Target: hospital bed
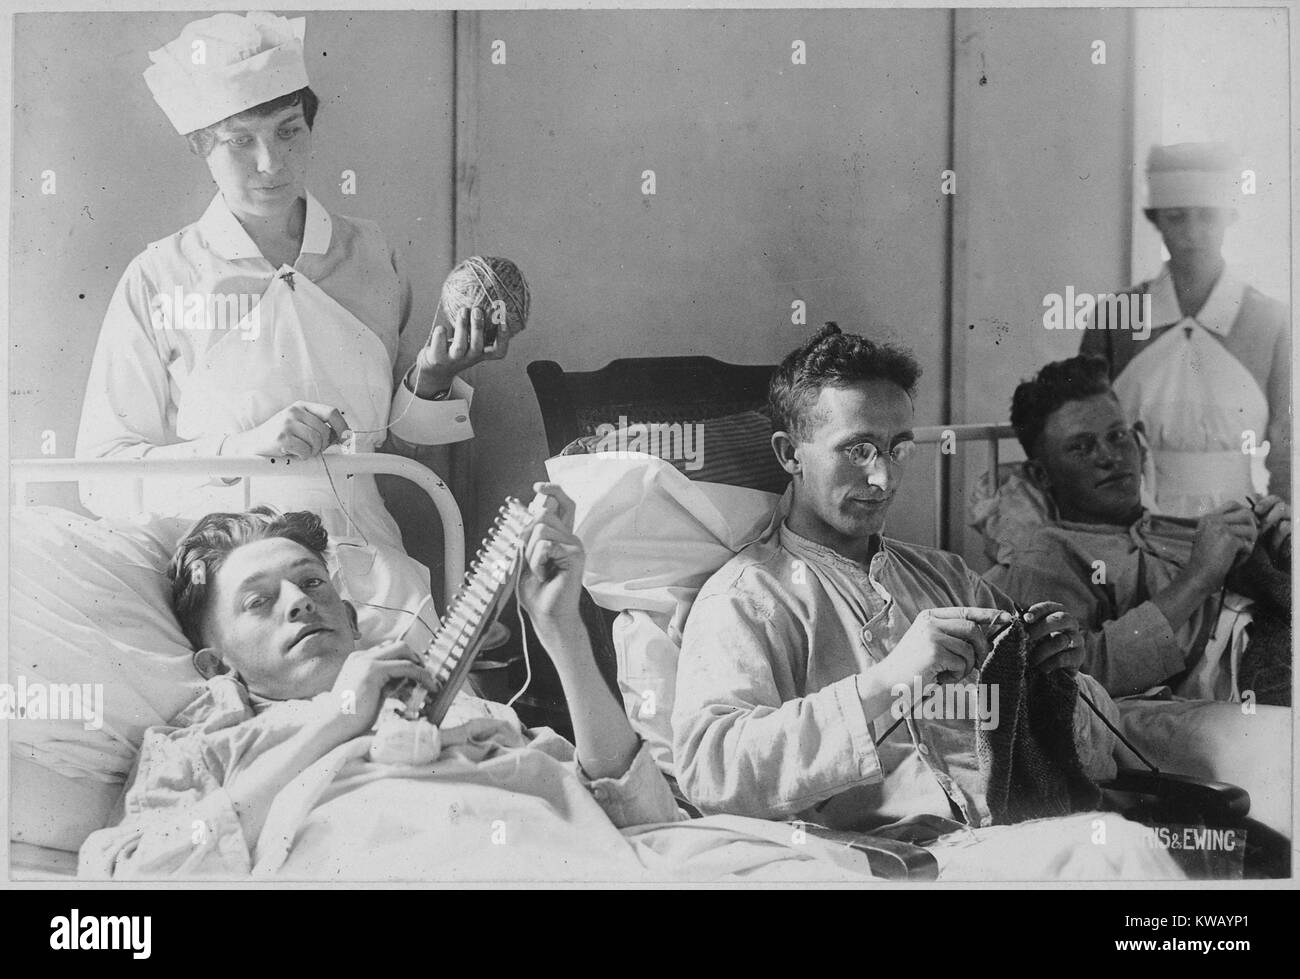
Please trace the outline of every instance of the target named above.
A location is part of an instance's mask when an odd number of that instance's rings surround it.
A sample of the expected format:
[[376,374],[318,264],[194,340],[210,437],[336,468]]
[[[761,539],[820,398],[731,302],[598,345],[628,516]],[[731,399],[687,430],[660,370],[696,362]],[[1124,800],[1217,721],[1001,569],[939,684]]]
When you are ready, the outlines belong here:
[[[760,487],[779,494],[768,437],[766,399],[772,367],[728,364],[706,357],[621,359],[595,371],[571,372],[548,360],[528,365],[547,434],[551,475],[579,500],[579,531],[589,551],[584,606],[594,649],[611,651],[616,660],[603,666],[614,677],[629,715],[647,740],[659,742],[661,765],[671,767],[663,704],[670,704],[677,648],[690,602],[707,577],[759,531],[775,503],[774,495],[765,503],[751,491]],[[1002,443],[1015,437],[1010,424],[992,423],[917,427],[915,438],[932,456],[916,468],[933,467],[932,510],[933,545],[949,550],[957,538],[949,524],[959,492],[955,483],[976,477],[972,505],[990,562],[999,557],[997,534],[1020,533],[1048,518],[1048,505],[1007,458]],[[706,445],[711,431],[720,432],[728,463],[718,478],[730,486],[709,485],[709,472],[675,467],[707,494],[691,497],[681,537],[672,537],[670,517],[638,525],[622,516],[637,505],[604,492],[602,481],[618,491],[644,495],[654,478],[646,468],[623,479],[609,476],[598,430],[627,423],[703,424]],[[1150,772],[1135,761],[1110,785],[1109,802],[1129,814],[1157,821],[1239,825],[1250,810],[1250,795],[1231,783],[1240,770],[1241,756],[1214,757],[1225,705],[1210,705],[1201,714],[1180,721],[1203,755],[1189,777]],[[1277,850],[1287,848],[1278,831],[1290,826],[1289,801],[1270,768],[1247,772],[1253,790],[1269,795],[1269,824],[1251,827]],[[645,533],[671,558],[634,568],[629,581],[627,553],[645,554]],[[1271,735],[1289,739],[1289,714],[1270,717]],[[643,714],[648,700],[658,702],[660,720],[648,724]],[[1135,709],[1124,714],[1141,731],[1143,712]],[[641,495],[640,505],[663,503]],[[750,443],[742,453],[735,445],[743,439]],[[1187,772],[1187,756],[1177,758]],[[961,470],[951,461],[960,455]]]
[[20,674],[46,683],[101,682],[106,688],[100,729],[88,730],[74,722],[10,722],[10,872],[13,879],[45,879],[76,875],[76,850],[84,836],[107,821],[145,727],[167,721],[197,690],[188,647],[171,614],[165,584],[165,564],[178,538],[191,521],[166,518],[140,522],[95,520],[56,508],[30,506],[32,491],[37,485],[114,477],[126,480],[140,502],[146,477],[219,477],[241,480],[244,508],[258,503],[258,480],[331,477],[346,506],[351,476],[385,474],[411,481],[426,494],[444,529],[441,594],[449,601],[463,576],[465,561],[463,520],[451,491],[440,477],[412,459],[382,453],[328,454],[305,463],[290,477],[285,467],[263,458],[199,458],[167,461],[50,459],[15,459],[10,466],[11,499],[10,638],[7,681],[15,683]]

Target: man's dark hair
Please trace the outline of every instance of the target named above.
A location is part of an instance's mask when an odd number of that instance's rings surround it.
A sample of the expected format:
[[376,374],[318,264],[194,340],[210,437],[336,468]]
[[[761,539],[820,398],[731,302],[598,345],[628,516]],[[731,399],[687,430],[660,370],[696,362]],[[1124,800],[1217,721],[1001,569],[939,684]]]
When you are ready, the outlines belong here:
[[769,388],[769,407],[775,431],[785,431],[797,438],[804,438],[807,432],[806,408],[817,399],[822,388],[828,386],[846,386],[863,381],[882,380],[892,382],[913,397],[922,371],[911,353],[900,347],[874,342],[862,336],[843,333],[834,322],[827,322],[821,330],[803,345],[786,356],[773,375]]
[[270,506],[259,506],[243,513],[212,513],[199,520],[179,543],[168,570],[172,588],[172,604],[185,636],[196,650],[203,646],[202,623],[216,575],[231,552],[242,545],[266,539],[283,538],[296,542],[324,560],[329,538],[318,515],[308,511],[281,512]]
[[1011,423],[1028,458],[1036,458],[1039,439],[1051,415],[1066,403],[1112,392],[1107,362],[1102,358],[1090,355],[1078,355],[1071,358],[1050,363],[1040,369],[1035,377],[1020,384],[1014,392],[1011,409]]
[[313,127],[319,103],[318,97],[309,86],[259,104],[209,126],[188,133],[185,137],[192,152],[205,160],[215,145],[217,137],[217,128],[230,119],[247,114],[259,118],[273,115],[293,106],[301,105],[305,122],[310,131]]

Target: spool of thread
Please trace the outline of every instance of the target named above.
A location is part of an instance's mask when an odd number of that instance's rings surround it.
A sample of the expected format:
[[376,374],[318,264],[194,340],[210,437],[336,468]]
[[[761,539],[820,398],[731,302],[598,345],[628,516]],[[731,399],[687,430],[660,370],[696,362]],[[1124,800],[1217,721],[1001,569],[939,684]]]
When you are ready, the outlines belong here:
[[503,329],[510,338],[521,332],[526,326],[530,308],[530,290],[520,270],[509,258],[471,256],[455,266],[444,282],[440,297],[440,306],[448,324],[454,326],[463,309],[483,309],[490,343],[494,342],[497,331]]

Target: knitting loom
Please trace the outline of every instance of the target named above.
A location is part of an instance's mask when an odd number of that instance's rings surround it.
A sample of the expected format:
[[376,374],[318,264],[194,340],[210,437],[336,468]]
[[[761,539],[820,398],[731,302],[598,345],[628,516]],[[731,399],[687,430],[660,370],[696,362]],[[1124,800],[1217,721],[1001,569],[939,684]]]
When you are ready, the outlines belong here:
[[430,691],[410,680],[401,680],[386,695],[405,701],[402,715],[408,719],[425,718],[437,726],[443,720],[480,650],[484,636],[499,615],[517,580],[515,572],[529,531],[536,520],[536,514],[512,496],[501,506],[493,525],[422,657],[425,665],[434,678],[435,689]]

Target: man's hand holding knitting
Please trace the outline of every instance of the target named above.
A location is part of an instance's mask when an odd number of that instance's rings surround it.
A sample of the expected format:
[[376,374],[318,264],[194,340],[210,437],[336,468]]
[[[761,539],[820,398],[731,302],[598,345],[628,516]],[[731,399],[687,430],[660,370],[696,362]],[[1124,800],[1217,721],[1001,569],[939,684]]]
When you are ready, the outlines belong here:
[[889,708],[896,687],[910,688],[919,681],[921,685],[959,682],[985,660],[991,647],[989,636],[1011,620],[1010,613],[994,608],[953,607],[922,610],[893,650],[882,660],[858,676],[858,691],[867,717],[878,717]]
[[1082,631],[1076,618],[1061,604],[1049,601],[1033,604],[1025,615],[1030,665],[1044,672],[1061,669],[1077,672],[1083,664],[1085,653]]

